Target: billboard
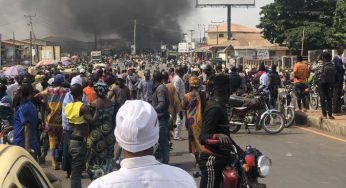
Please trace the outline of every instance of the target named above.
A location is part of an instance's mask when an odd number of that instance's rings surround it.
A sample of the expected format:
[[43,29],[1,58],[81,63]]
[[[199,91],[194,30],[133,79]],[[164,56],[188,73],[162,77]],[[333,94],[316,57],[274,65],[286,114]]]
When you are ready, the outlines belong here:
[[227,5],[242,6],[254,6],[255,4],[255,0],[196,0],[196,5],[199,6],[223,6]]

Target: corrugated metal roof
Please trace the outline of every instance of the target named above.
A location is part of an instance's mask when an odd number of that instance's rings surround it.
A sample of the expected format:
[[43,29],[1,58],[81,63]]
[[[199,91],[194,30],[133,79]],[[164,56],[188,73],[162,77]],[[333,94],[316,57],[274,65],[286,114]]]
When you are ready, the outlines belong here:
[[[252,28],[244,25],[238,24],[231,24],[231,31],[234,33],[259,33],[260,31],[260,30],[256,28]],[[218,24],[218,28],[216,27],[213,28],[208,30],[207,32],[210,33],[222,32],[226,32],[228,31],[227,27],[227,23],[223,23],[219,25]]]

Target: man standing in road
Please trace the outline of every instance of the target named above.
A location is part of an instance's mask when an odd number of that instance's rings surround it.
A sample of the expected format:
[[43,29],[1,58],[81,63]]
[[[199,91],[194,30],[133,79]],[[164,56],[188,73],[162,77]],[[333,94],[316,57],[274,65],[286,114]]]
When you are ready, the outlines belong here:
[[337,75],[335,83],[333,90],[333,113],[340,113],[341,111],[341,102],[342,104],[341,98],[342,94],[345,71],[342,60],[342,55],[344,51],[345,50],[341,47],[339,47],[337,51],[338,56],[334,57],[333,62],[336,68],[337,73],[336,73]]
[[130,91],[130,95],[132,100],[135,100],[137,97],[137,86],[139,82],[138,76],[134,73],[134,69],[132,68],[128,70],[128,74],[126,78],[126,84]]
[[[161,130],[160,118],[151,105],[143,101],[135,100],[137,101],[127,101],[119,110],[116,117],[116,128],[114,132],[120,146],[124,151],[124,158],[121,162],[121,167],[119,170],[106,175],[92,182],[89,188],[107,188],[109,187],[124,188],[196,188],[196,184],[193,179],[188,173],[181,169],[163,164],[156,160],[153,154],[155,152],[154,147],[161,136]],[[154,72],[154,76],[155,78],[158,73]]]
[[154,86],[155,92],[153,93],[152,100],[152,105],[156,112],[158,116],[159,125],[160,129],[160,134],[159,143],[162,149],[162,163],[167,164],[168,164],[169,160],[169,145],[168,136],[169,108],[169,97],[167,88],[163,82],[162,73],[156,70],[153,74]]
[[294,78],[295,90],[297,98],[297,102],[298,104],[299,110],[302,110],[302,102],[303,104],[303,111],[306,112],[307,110],[307,106],[305,96],[305,91],[306,87],[305,83],[307,79],[308,73],[308,67],[303,61],[303,57],[300,55],[297,56],[297,61],[298,61],[294,66],[293,75],[294,73]]
[[29,153],[36,157],[36,152],[38,152],[39,146],[37,136],[38,114],[36,107],[31,101],[32,93],[33,89],[31,84],[23,83],[17,91],[20,96],[20,103],[18,107],[16,107],[16,111],[14,116],[13,129],[13,144],[21,147],[26,149]]
[[[182,77],[184,74],[183,68],[179,66],[180,67],[177,67],[175,71],[176,73],[173,78],[172,82],[176,89],[177,90],[180,101],[182,101],[185,95],[185,85],[183,79],[182,81]],[[181,132],[183,121],[183,112],[181,112],[177,115],[176,126],[177,126],[175,130],[174,139],[175,140],[182,140],[181,136]]]
[[140,99],[149,103],[151,103],[152,99],[153,89],[153,80],[152,82],[151,77],[150,70],[145,70],[144,75],[145,79],[140,81],[138,85],[138,97],[136,98],[140,98]]
[[325,119],[327,118],[327,112],[330,120],[335,118],[332,115],[332,100],[333,86],[335,82],[336,78],[336,75],[337,71],[335,66],[331,61],[332,57],[330,53],[326,52],[323,52],[322,55],[323,65],[322,70],[320,74],[319,83],[320,96],[320,100],[322,111],[322,118]]

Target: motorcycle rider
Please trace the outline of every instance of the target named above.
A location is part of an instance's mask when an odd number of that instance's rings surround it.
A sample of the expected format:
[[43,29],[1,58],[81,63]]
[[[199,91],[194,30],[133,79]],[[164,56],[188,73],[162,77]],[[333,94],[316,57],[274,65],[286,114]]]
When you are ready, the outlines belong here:
[[229,77],[225,74],[221,74],[215,75],[214,80],[214,95],[213,99],[208,101],[204,111],[203,118],[200,140],[201,144],[205,146],[200,155],[199,164],[202,176],[201,177],[200,188],[210,188],[219,187],[222,180],[222,174],[223,170],[232,160],[230,157],[230,151],[219,145],[208,145],[208,139],[219,140],[223,145],[228,146],[234,144],[240,152],[241,150],[230,137],[230,133],[228,123],[227,108],[224,101],[227,101],[229,96],[229,88],[224,86],[229,86],[230,82]]

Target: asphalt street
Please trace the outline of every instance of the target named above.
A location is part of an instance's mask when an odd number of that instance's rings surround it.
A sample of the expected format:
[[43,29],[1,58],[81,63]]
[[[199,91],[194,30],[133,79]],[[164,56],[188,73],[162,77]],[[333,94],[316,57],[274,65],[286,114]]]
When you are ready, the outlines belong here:
[[[270,176],[264,179],[259,179],[260,183],[265,183],[270,188],[345,188],[346,186],[346,138],[331,136],[326,133],[310,128],[303,128],[294,127],[284,130],[281,134],[275,135],[269,135],[264,132],[255,132],[248,134],[243,130],[232,136],[239,145],[243,147],[250,145],[258,149],[264,154],[271,158],[273,163],[271,170]],[[194,169],[194,159],[192,155],[188,153],[188,149],[187,140],[183,141],[178,141],[174,142],[174,149],[171,153],[171,159],[170,164],[184,169],[191,174],[198,169]],[[49,160],[46,165],[43,165],[44,169],[53,173],[62,180],[63,187],[70,187],[70,180],[65,178],[65,174],[61,171],[52,171],[49,166]],[[83,187],[87,187],[90,182],[86,175],[83,181]],[[187,139],[187,134],[184,130],[183,134]],[[195,183],[199,184],[199,178],[197,178]]]

